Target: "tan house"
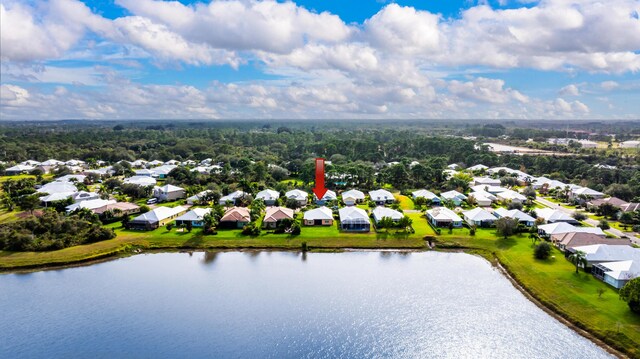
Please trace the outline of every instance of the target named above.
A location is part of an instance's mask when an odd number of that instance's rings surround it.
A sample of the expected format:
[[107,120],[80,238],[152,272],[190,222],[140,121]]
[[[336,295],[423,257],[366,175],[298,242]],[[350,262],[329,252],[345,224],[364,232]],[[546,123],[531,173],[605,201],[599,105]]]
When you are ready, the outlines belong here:
[[249,209],[244,207],[231,207],[226,210],[224,214],[221,218],[219,222],[219,228],[242,228],[251,221]]
[[608,238],[591,233],[579,232],[569,232],[567,233],[555,234],[550,237],[551,240],[560,250],[565,251],[575,247],[599,244],[622,245],[630,245],[631,241],[627,240]]
[[268,207],[263,221],[263,228],[276,228],[281,221],[285,219],[289,219],[293,220],[294,216],[294,210],[284,207]]
[[110,211],[117,212],[119,211],[121,215],[129,215],[141,212],[140,211],[140,207],[134,203],[124,202],[115,202],[117,203],[112,203],[93,209],[94,213],[99,215],[105,212]]

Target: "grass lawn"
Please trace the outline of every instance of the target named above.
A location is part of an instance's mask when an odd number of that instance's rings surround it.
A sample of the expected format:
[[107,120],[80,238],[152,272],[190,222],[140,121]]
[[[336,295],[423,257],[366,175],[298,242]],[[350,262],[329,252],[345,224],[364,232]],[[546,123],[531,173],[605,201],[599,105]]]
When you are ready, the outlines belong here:
[[395,194],[394,196],[396,200],[399,204],[401,209],[406,210],[413,210],[415,207],[412,199],[404,195],[399,194]]
[[[628,350],[635,357],[640,356],[640,316],[633,314],[625,303],[619,300],[616,290],[586,273],[575,274],[575,267],[564,256],[561,252],[554,248],[552,258],[542,261],[534,258],[532,242],[525,235],[504,239],[496,237],[494,229],[478,229],[474,237],[468,236],[468,229],[454,229],[453,234],[448,234],[448,229],[444,229],[438,239],[444,246],[475,248],[493,254],[511,274],[514,278],[530,291],[539,300],[575,323],[602,338],[609,338]],[[601,297],[597,294],[599,289],[605,290]]]
[[0,212],[0,223],[4,223],[14,221],[18,219],[18,215],[20,211],[13,210],[15,211],[8,211],[5,209],[1,209]]

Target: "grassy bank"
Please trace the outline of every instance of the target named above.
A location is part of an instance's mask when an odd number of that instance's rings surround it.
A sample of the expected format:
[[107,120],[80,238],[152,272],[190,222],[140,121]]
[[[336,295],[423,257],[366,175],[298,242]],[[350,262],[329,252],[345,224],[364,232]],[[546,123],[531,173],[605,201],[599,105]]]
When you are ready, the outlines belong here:
[[[589,274],[583,272],[575,273],[575,268],[557,249],[553,250],[552,258],[545,260],[538,260],[533,257],[533,246],[531,240],[523,236],[514,237],[507,239],[497,238],[492,230],[478,230],[477,236],[471,237],[466,229],[459,229],[450,234],[446,230],[438,237],[439,245],[446,248],[464,248],[482,252],[486,256],[495,257],[515,280],[540,302],[553,311],[613,347],[635,358],[640,358],[640,316],[633,314],[625,302],[619,300],[617,291]],[[604,291],[600,296],[599,289]]]

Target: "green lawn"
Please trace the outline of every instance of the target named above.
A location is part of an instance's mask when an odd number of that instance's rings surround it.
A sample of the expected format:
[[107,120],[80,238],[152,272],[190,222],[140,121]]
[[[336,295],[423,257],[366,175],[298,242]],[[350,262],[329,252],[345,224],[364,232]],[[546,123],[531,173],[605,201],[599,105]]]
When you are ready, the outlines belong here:
[[[481,250],[486,254],[490,253],[497,258],[513,277],[525,287],[539,300],[575,323],[601,338],[610,338],[634,357],[640,357],[640,316],[633,314],[625,303],[619,300],[616,290],[586,273],[575,274],[575,268],[560,251],[554,249],[552,258],[544,261],[536,260],[533,256],[532,242],[524,235],[507,239],[496,238],[495,231],[490,229],[478,229],[474,237],[468,236],[468,229],[455,229],[452,234],[448,234],[448,230],[444,229],[438,239],[443,246],[471,248]],[[599,288],[605,290],[601,298],[598,294]]]
[[415,207],[412,199],[404,195],[398,194],[394,194],[396,200],[399,204],[401,209],[406,210],[413,210]]

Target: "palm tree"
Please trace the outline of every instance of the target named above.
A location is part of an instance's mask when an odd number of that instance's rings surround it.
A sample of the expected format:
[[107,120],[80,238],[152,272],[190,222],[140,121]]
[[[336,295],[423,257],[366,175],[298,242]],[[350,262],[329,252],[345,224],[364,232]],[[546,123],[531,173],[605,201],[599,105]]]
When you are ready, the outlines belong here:
[[579,271],[579,267],[581,264],[584,268],[585,267],[587,266],[587,262],[586,255],[583,251],[577,251],[569,255],[568,259],[576,266],[576,275]]

